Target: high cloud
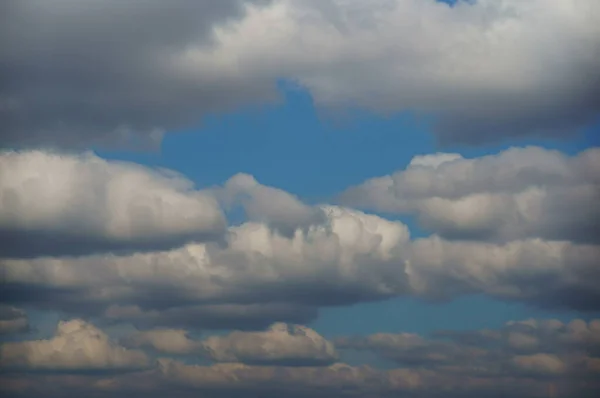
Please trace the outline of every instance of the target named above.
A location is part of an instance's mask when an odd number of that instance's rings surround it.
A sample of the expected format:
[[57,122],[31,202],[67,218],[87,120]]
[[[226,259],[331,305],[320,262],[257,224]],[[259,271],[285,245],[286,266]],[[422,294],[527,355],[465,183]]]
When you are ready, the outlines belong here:
[[225,220],[216,200],[207,193],[195,190],[192,182],[171,171],[152,169],[131,163],[104,160],[90,153],[81,155],[54,154],[45,152],[33,151],[29,152],[4,152],[0,154],[0,241],[0,257],[29,257],[91,254],[97,252],[128,252],[169,249],[193,241],[218,238],[225,230]]
[[342,204],[386,212],[415,215],[423,228],[450,239],[490,240],[502,242],[533,237],[555,240],[567,240],[579,242],[597,242],[600,234],[600,148],[591,148],[573,156],[567,156],[557,151],[534,147],[508,149],[497,154],[468,159],[455,154],[438,154],[415,157],[406,168],[390,175],[371,179],[358,186],[349,189],[341,195]]
[[137,370],[150,366],[150,362],[146,355],[140,351],[128,350],[110,341],[108,335],[101,330],[83,320],[75,319],[75,320],[59,322],[54,337],[48,340],[40,340],[4,343],[0,348],[0,363],[4,369],[21,370],[34,370],[51,372],[68,371],[77,372],[94,371]]
[[530,134],[566,135],[599,117],[597,49],[600,43],[600,6],[596,0],[494,0],[460,1],[453,7],[434,0],[279,0],[171,1],[168,8],[156,0],[132,7],[113,0],[101,2],[34,1],[26,2],[11,0],[4,5],[0,27],[0,58],[2,74],[9,79],[0,92],[1,138],[6,145],[43,145],[66,146],[158,144],[164,132],[196,125],[204,114],[252,102],[274,100],[276,79],[293,81],[310,91],[317,105],[332,108],[355,106],[386,113],[412,111],[420,115],[432,115],[441,142],[483,142]]

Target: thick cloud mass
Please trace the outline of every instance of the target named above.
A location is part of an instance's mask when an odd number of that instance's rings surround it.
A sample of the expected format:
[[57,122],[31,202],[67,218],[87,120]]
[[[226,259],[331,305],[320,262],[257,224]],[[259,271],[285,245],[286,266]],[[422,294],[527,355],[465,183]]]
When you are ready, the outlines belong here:
[[416,157],[406,168],[391,175],[372,179],[343,193],[340,199],[344,204],[393,213],[415,214],[424,228],[451,239],[493,240],[503,242],[531,237],[586,242],[597,242],[600,234],[600,149],[592,148],[571,157],[566,156],[559,152],[536,147],[510,148],[498,154],[469,159],[463,158],[455,154],[439,154]]
[[141,250],[160,250],[178,246],[192,240],[201,240],[219,237],[225,231],[225,221],[218,204],[209,194],[194,190],[192,182],[170,171],[149,169],[132,163],[106,161],[92,154],[77,155],[62,155],[34,151],[30,152],[5,152],[0,155],[0,251],[0,257],[25,257],[69,255],[113,251],[131,252]]
[[128,350],[111,342],[106,334],[92,325],[82,320],[75,319],[70,321],[61,321],[58,325],[55,336],[48,340],[43,340],[5,343],[0,348],[0,364],[6,369],[40,370],[49,371],[72,371],[76,372],[139,369],[147,367],[150,363],[144,352]]
[[[243,0],[174,0],[166,4],[161,0],[122,2],[117,0],[75,2],[63,0],[10,0],[3,2],[0,23],[0,74],[5,80],[0,93],[1,136],[4,146],[36,146],[87,147],[91,145],[112,146],[155,146],[160,143],[164,131],[185,127],[198,122],[203,114],[247,100],[272,98],[269,85],[249,79],[232,78],[216,74],[204,68],[189,73],[181,70],[172,62],[190,46],[203,48],[210,43],[214,25],[243,16]],[[268,1],[257,0],[261,5]]]
[[4,2],[0,28],[0,74],[7,79],[0,92],[1,138],[6,145],[51,145],[66,146],[158,144],[164,132],[196,124],[204,114],[241,104],[273,99],[276,79],[293,80],[309,90],[318,105],[329,107],[359,106],[380,112],[414,111],[419,114],[433,114],[441,141],[482,142],[529,134],[568,134],[599,117],[599,91],[600,6],[596,0],[480,0],[475,2],[459,1],[454,7],[432,0],[342,0],[208,1],[176,0],[168,3],[155,1],[126,4],[116,1],[10,1]]

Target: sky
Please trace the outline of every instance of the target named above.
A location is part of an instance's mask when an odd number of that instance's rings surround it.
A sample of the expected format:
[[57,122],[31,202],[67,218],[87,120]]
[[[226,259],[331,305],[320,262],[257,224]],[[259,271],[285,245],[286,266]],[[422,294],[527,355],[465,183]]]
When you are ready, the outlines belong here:
[[592,397],[600,392],[600,200],[600,3],[595,0],[205,0],[139,1],[5,0],[0,17],[0,284],[0,395],[8,397],[292,397]]

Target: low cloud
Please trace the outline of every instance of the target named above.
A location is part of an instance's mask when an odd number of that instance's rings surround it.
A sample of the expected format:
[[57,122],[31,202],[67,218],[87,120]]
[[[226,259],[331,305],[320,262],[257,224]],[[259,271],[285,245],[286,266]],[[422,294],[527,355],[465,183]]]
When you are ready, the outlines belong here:
[[312,329],[298,325],[287,325],[283,323],[276,323],[264,332],[234,332],[226,336],[212,336],[201,343],[211,358],[218,362],[238,362],[253,365],[308,366],[329,365],[337,361],[337,354],[333,345]]
[[3,369],[19,371],[74,372],[129,370],[138,370],[149,366],[150,362],[147,356],[141,351],[128,350],[110,341],[108,335],[94,326],[82,320],[77,319],[59,322],[54,337],[48,340],[40,340],[4,343],[0,348],[0,362]]

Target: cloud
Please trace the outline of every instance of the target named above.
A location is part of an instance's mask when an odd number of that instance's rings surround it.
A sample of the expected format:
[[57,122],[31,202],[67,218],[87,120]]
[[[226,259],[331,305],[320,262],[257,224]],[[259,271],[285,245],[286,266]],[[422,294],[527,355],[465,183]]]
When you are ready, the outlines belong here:
[[[225,246],[214,243],[194,243],[169,251],[138,253],[123,256],[100,255],[72,258],[46,258],[0,261],[0,267],[4,277],[3,300],[53,306],[69,311],[100,311],[113,305],[127,306],[135,312],[124,315],[135,321],[162,322],[166,319],[178,322],[206,322],[210,326],[211,320],[238,321],[239,325],[230,327],[245,329],[245,322],[268,321],[265,326],[276,321],[304,322],[316,314],[314,306],[337,305],[391,297],[405,289],[406,282],[396,253],[408,239],[408,231],[405,225],[347,209],[334,207],[323,207],[328,222],[304,230],[298,229],[292,237],[283,236],[262,223],[249,222],[229,229]],[[209,320],[190,316],[194,306],[205,306]]]
[[77,3],[61,0],[51,2],[35,0],[26,3],[10,0],[3,7],[0,36],[2,40],[0,56],[2,73],[8,80],[0,92],[0,113],[3,123],[0,135],[4,144],[10,146],[56,146],[74,148],[97,146],[155,147],[159,145],[165,130],[176,130],[197,124],[203,114],[228,108],[252,99],[268,100],[273,98],[272,87],[264,82],[235,78],[206,70],[187,73],[173,63],[190,45],[198,48],[211,47],[214,26],[244,16],[244,0],[202,1],[174,0],[166,8],[162,0],[124,4],[117,0]]
[[299,325],[289,325],[285,323],[274,323],[266,331],[234,331],[227,335],[221,336],[211,336],[203,340],[195,340],[188,337],[188,332],[180,329],[157,329],[137,332],[123,339],[122,343],[127,346],[136,348],[149,347],[159,352],[178,355],[198,355],[209,358],[217,362],[234,363],[242,363],[250,365],[273,366],[323,366],[330,365],[337,361],[337,354],[332,344],[310,328]]
[[461,1],[452,7],[433,0],[308,1],[294,0],[258,1],[175,1],[166,8],[158,0],[133,7],[112,0],[99,5],[87,2],[75,5],[65,1],[24,3],[12,1],[6,4],[0,25],[2,72],[8,79],[0,94],[0,111],[3,119],[2,140],[6,145],[44,145],[67,146],[158,144],[164,131],[174,131],[197,124],[204,114],[246,104],[276,99],[275,82],[281,78],[298,83],[309,91],[318,107],[333,108],[359,107],[383,113],[410,112],[432,116],[440,142],[480,143],[527,135],[567,135],[598,118],[598,47],[599,43],[598,4],[595,0]]
[[27,316],[24,311],[17,308],[1,304],[0,305],[0,335],[21,332],[25,331],[29,329],[29,324]]
[[79,155],[55,154],[37,151],[24,152],[4,152],[0,154],[0,189],[2,204],[0,212],[0,257],[23,257],[81,255],[99,252],[125,252],[169,249],[193,240],[213,239],[221,236],[225,230],[225,220],[218,204],[208,193],[195,190],[192,182],[171,171],[152,169],[131,163],[104,160],[90,153]]
[[127,370],[143,369],[151,364],[144,352],[128,350],[111,342],[106,334],[94,326],[79,319],[59,322],[54,337],[48,340],[41,340],[4,343],[0,348],[0,362],[3,369],[24,370],[36,370],[52,372],[66,371],[72,372]]
[[296,230],[300,228],[306,228],[326,222],[326,216],[323,209],[306,205],[289,193],[279,189],[258,183],[251,175],[240,173],[229,179],[222,188],[216,191],[216,195],[228,208],[233,208],[237,205],[241,205],[245,211],[247,220],[265,223],[286,236],[292,237]]
[[504,377],[529,378],[571,382],[590,380],[598,376],[600,368],[594,364],[598,361],[600,342],[600,320],[585,321],[577,319],[565,324],[557,320],[530,320],[511,322],[496,330],[436,331],[430,339],[416,334],[400,333],[379,333],[364,337],[340,337],[333,342],[342,353],[347,349],[371,351],[401,366],[408,366],[412,369],[424,369],[452,374],[456,377],[492,377],[499,380]]
[[140,331],[126,338],[121,342],[126,346],[135,348],[150,347],[157,351],[169,354],[190,354],[202,348],[201,345],[188,337],[188,332],[180,329],[154,329],[156,330]]
[[468,159],[455,154],[438,154],[415,157],[405,169],[386,176],[375,178],[346,191],[340,196],[343,204],[381,211],[415,215],[423,228],[450,239],[488,240],[502,242],[532,237],[554,240],[569,240],[579,242],[598,242],[600,220],[600,149],[590,148],[574,156],[567,156],[557,151],[534,147],[508,149],[497,154]]
[[257,213],[265,222],[250,221],[228,229],[223,242],[190,243],[170,250],[138,253],[124,255],[100,254],[87,256],[0,260],[0,267],[3,277],[2,301],[16,305],[25,303],[48,309],[59,309],[78,316],[102,315],[112,321],[129,320],[140,327],[261,329],[274,322],[306,323],[315,317],[320,307],[379,300],[401,296],[414,296],[428,300],[447,300],[470,294],[483,294],[506,300],[519,301],[540,307],[594,311],[600,301],[596,260],[600,255],[600,248],[594,245],[536,238],[515,239],[505,242],[460,241],[446,239],[436,235],[412,240],[405,224],[347,208],[326,205],[313,207],[312,212],[323,214],[324,221],[311,224],[298,223],[296,229],[282,233],[276,226],[270,226],[270,199],[285,206],[310,208],[282,194],[260,196],[265,210]]
[[203,347],[216,362],[238,362],[252,365],[309,366],[329,365],[337,361],[337,354],[333,345],[312,329],[298,325],[289,325],[282,323],[275,323],[265,332],[233,332],[226,336],[212,336],[202,342]]

